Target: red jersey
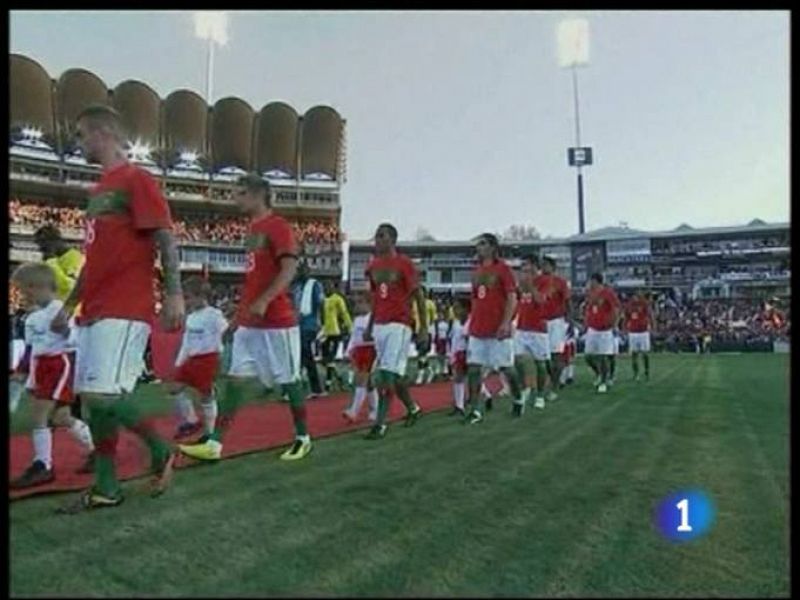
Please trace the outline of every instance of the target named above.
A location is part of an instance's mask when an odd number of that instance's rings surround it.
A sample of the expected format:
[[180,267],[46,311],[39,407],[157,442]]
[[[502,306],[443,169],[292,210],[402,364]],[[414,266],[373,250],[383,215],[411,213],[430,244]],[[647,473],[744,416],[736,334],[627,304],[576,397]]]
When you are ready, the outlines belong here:
[[547,320],[549,320],[566,316],[567,310],[567,304],[570,298],[570,293],[569,286],[566,280],[558,275],[552,274],[541,273],[534,278],[534,282],[540,294],[545,298],[542,306],[543,316]]
[[608,286],[601,286],[595,290],[587,293],[586,302],[586,306],[585,321],[588,327],[598,331],[609,330],[615,326],[614,317],[614,312],[620,305],[619,299],[613,289]]
[[625,326],[628,332],[639,333],[648,331],[649,327],[650,307],[648,301],[634,297],[627,302],[624,309],[625,319]]
[[247,259],[245,281],[236,319],[239,326],[264,329],[286,328],[298,325],[292,301],[289,295],[288,287],[279,291],[277,295],[269,304],[263,317],[249,313],[249,307],[272,283],[279,273],[282,257],[297,256],[297,246],[291,225],[282,217],[275,214],[269,214],[250,223],[246,240]]
[[520,288],[519,295],[517,329],[523,331],[532,331],[542,333],[547,333],[547,319],[544,318],[543,304],[535,302],[532,292]]
[[99,182],[90,192],[86,213],[84,239],[85,262],[79,298],[81,305],[81,322],[104,318],[115,318],[149,322],[156,310],[153,289],[156,248],[152,233],[158,229],[171,229],[172,225],[169,208],[155,179],[146,171],[129,163],[125,163],[104,172]]
[[375,325],[395,322],[412,326],[411,298],[418,286],[418,277],[415,265],[405,254],[395,253],[386,257],[374,256],[365,269],[365,274],[369,282],[373,297],[373,317]]
[[512,272],[508,265],[502,260],[497,260],[487,266],[482,264],[476,267],[472,274],[472,308],[470,316],[470,328],[469,335],[478,338],[495,338],[502,322],[507,298],[516,292],[516,283]]

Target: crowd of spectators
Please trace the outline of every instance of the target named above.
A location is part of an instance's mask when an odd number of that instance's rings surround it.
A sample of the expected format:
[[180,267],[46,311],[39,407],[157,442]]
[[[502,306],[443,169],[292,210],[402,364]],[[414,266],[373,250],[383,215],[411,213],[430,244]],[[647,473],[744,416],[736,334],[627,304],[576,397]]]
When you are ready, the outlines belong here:
[[[227,243],[237,245],[243,244],[247,233],[247,218],[227,215],[217,213],[188,216],[174,219],[175,232],[179,240]],[[12,224],[38,226],[47,223],[53,223],[61,229],[82,229],[83,211],[73,207],[48,206],[31,202],[20,202],[17,198],[9,201],[9,219]],[[336,224],[317,221],[294,221],[293,226],[298,243],[311,248],[307,248],[312,252],[321,248],[327,250],[337,246],[345,238]]]

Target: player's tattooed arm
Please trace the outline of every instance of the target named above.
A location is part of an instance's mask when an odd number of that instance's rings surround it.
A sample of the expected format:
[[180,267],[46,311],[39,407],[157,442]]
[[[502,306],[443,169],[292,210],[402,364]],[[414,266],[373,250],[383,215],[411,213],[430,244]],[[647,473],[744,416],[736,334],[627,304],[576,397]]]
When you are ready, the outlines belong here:
[[153,237],[159,248],[164,279],[164,293],[161,317],[162,322],[167,331],[176,330],[183,325],[185,314],[185,307],[180,278],[179,265],[179,257],[176,243],[171,231],[167,229],[158,229],[153,233]]
[[182,293],[179,266],[180,267],[178,249],[171,231],[164,229],[158,229],[153,234],[160,252],[162,270],[164,277],[164,290],[168,296]]

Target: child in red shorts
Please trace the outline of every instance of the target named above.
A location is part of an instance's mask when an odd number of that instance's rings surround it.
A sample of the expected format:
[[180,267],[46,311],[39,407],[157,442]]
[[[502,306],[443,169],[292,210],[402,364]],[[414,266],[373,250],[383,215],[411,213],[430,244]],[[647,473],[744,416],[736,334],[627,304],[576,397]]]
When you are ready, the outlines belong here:
[[468,298],[456,298],[453,307],[455,318],[450,329],[449,341],[450,353],[450,363],[453,376],[453,391],[454,407],[449,416],[465,416],[465,404],[466,392],[465,383],[467,371],[467,360],[468,318],[470,311],[470,303]]
[[377,391],[372,385],[370,376],[376,357],[376,352],[374,342],[364,342],[363,335],[370,320],[370,301],[366,292],[356,296],[354,306],[356,317],[353,322],[353,328],[348,345],[347,352],[351,361],[351,366],[355,374],[354,378],[355,388],[352,400],[348,406],[343,412],[343,417],[350,423],[356,422],[365,398],[369,397],[370,412],[369,421],[375,421],[377,416],[378,398]]
[[30,310],[25,321],[25,354],[17,371],[11,376],[19,381],[24,380],[27,372],[26,388],[32,399],[32,407],[34,459],[30,467],[20,476],[9,483],[12,490],[50,483],[55,477],[52,454],[52,433],[47,419],[51,418],[54,426],[66,428],[88,455],[88,460],[79,471],[83,473],[91,472],[94,447],[90,430],[85,422],[72,416],[70,406],[74,401],[73,389],[75,344],[70,332],[66,335],[51,331],[51,324],[55,316],[61,311],[63,303],[56,299],[56,288],[55,275],[46,263],[27,263],[20,266],[13,274],[12,281],[21,290],[26,305]]
[[[198,277],[190,277],[183,285],[187,316],[180,350],[176,362],[176,369],[172,380],[168,385],[169,392],[174,396],[181,421],[174,439],[183,439],[198,433],[202,427],[208,436],[214,431],[218,410],[214,392],[214,382],[219,369],[223,335],[228,328],[228,321],[220,310],[207,304],[211,289],[209,283]],[[199,401],[204,423],[200,423],[194,407]]]

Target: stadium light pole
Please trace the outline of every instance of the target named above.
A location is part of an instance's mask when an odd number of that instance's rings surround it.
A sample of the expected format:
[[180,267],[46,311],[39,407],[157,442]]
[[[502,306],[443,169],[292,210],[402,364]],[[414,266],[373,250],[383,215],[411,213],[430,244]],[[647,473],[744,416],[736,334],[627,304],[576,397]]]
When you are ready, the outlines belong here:
[[581,143],[578,81],[577,68],[588,64],[589,50],[589,31],[588,22],[584,19],[568,19],[559,23],[557,35],[560,66],[571,69],[573,88],[573,96],[575,127],[575,147],[568,150],[569,165],[577,168],[577,185],[578,207],[579,233],[583,234],[585,230],[585,216],[582,166],[593,164],[591,148],[582,148]]
[[224,11],[198,11],[194,13],[195,36],[199,38],[207,41],[206,86],[206,101],[210,107],[213,102],[213,76],[214,54],[215,45],[224,46],[228,40],[227,26],[228,28],[228,14]]

